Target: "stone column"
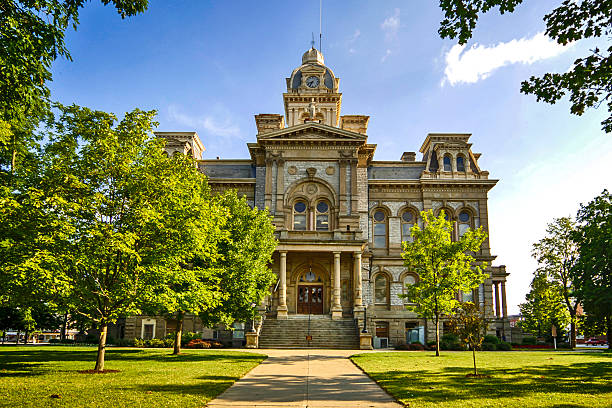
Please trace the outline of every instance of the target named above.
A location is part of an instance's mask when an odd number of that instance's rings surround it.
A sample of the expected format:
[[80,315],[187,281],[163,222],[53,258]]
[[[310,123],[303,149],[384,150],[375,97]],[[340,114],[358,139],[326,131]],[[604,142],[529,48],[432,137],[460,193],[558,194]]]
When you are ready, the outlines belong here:
[[279,300],[279,304],[277,308],[277,319],[286,319],[287,317],[286,289],[286,264],[287,252],[283,250],[280,254],[280,271]]
[[495,316],[496,318],[500,318],[500,307],[499,288],[499,282],[495,281],[494,283],[495,287]]
[[341,252],[334,252],[334,260],[333,283],[333,304],[331,310],[331,314],[333,319],[342,318],[342,310],[340,298],[340,258]]
[[502,281],[501,284],[502,307],[502,314],[503,318],[506,318],[507,316],[507,309],[506,294],[505,281]]
[[362,292],[362,275],[361,271],[362,267],[362,262],[361,258],[362,256],[361,252],[354,252],[354,282],[355,286],[354,297],[354,312],[359,312],[363,311]]

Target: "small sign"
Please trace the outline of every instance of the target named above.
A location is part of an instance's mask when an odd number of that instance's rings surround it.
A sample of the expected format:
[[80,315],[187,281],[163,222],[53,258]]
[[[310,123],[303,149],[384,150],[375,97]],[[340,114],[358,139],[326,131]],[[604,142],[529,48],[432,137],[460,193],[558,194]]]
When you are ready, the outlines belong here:
[[312,336],[311,335],[307,335],[306,338],[307,341],[312,341]]
[[551,329],[552,333],[552,336],[555,337],[557,336],[557,330],[556,326],[553,325]]

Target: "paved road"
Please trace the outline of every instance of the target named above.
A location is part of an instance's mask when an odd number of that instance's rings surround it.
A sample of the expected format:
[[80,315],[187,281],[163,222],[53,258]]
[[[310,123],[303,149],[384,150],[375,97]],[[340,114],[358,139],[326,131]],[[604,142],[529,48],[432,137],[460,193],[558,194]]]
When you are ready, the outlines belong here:
[[356,352],[351,350],[253,350],[269,355],[267,359],[237,382],[216,399],[206,405],[211,408],[232,407],[256,407],[260,408],[271,407],[300,407],[304,408],[323,407],[331,408],[338,407],[348,407],[361,408],[366,407],[397,408],[402,407],[349,360],[348,357]]

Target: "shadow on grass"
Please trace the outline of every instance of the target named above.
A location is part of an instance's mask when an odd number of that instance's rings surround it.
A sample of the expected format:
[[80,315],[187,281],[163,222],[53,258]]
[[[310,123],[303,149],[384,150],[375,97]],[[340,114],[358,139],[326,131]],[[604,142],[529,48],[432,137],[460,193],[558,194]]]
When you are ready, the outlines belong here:
[[232,385],[238,379],[230,376],[224,376],[210,375],[208,376],[203,376],[196,379],[202,381],[194,384],[144,384],[137,387],[140,392],[147,392],[171,394],[188,394],[205,398],[209,400],[219,395]]
[[[38,349],[0,349],[0,377],[11,377],[41,375],[48,371],[48,367],[55,363],[72,362],[84,362],[95,363],[97,349],[93,348],[89,350],[75,349],[68,347],[64,349],[50,349],[46,348]],[[105,355],[106,362],[121,361],[158,362],[162,363],[185,362],[224,361],[238,362],[259,361],[266,357],[259,355],[240,354],[241,352],[217,350],[188,351],[176,356],[171,354],[170,349],[116,349],[108,348]]]
[[[441,369],[429,370],[375,372],[369,373],[378,383],[399,399],[404,400],[418,400],[432,402],[446,402],[454,400],[477,400],[485,397],[490,399],[528,396],[539,399],[550,393],[573,394],[603,394],[612,392],[612,362],[574,363],[573,364],[530,366],[508,369],[480,368],[479,374],[491,376],[490,378],[469,378],[465,376],[473,371],[468,367],[445,367]],[[582,405],[558,404],[553,407],[577,407]]]

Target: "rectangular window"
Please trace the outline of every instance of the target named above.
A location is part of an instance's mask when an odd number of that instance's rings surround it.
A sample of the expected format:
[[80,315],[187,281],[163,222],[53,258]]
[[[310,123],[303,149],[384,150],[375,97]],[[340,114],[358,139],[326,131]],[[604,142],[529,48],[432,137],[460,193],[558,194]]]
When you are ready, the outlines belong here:
[[148,340],[149,340],[153,339],[153,335],[154,335],[153,331],[154,329],[154,325],[152,324],[145,324],[143,327],[143,339]]
[[462,301],[465,302],[473,302],[474,300],[474,296],[472,291],[468,291],[466,292],[462,292]]
[[328,231],[329,229],[329,224],[328,215],[317,215],[316,218],[316,230],[321,231]]
[[294,230],[299,230],[301,231],[306,230],[306,215],[296,215],[298,214],[294,215]]
[[388,322],[376,322],[376,337],[380,337],[387,338],[389,337],[389,327]]
[[407,241],[412,242],[412,238],[410,230],[414,224],[404,223],[402,225],[402,241]]
[[374,241],[373,243],[375,248],[383,248],[387,246],[386,241],[386,224],[384,223],[375,223],[374,226]]

